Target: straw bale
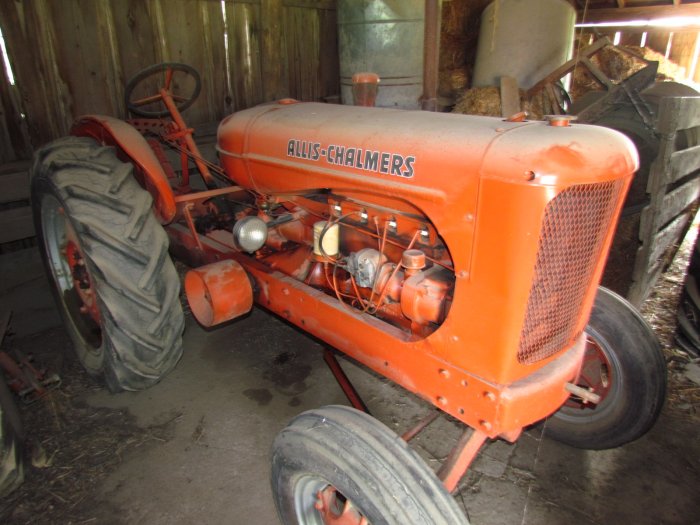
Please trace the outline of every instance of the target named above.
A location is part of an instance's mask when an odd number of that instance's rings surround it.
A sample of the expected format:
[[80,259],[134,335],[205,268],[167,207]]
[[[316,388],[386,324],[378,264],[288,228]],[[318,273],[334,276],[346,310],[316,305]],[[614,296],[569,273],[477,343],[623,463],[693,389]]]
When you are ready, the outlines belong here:
[[482,87],[480,88],[474,88],[466,90],[458,100],[453,110],[454,113],[491,116],[501,116],[501,104],[499,87]]
[[439,92],[441,96],[452,98],[463,92],[468,87],[469,81],[469,74],[466,67],[440,71],[439,76]]
[[[501,117],[501,107],[500,88],[492,86],[490,87],[473,88],[465,91],[459,98],[452,112],[473,115],[494,116]],[[531,102],[524,99],[526,91],[520,90],[521,109],[528,112],[530,120],[540,120],[543,116],[542,103],[541,98],[535,97]]]
[[[624,52],[623,49],[627,50],[648,60],[660,62],[656,80],[683,80],[686,70],[672,61],[665,58],[664,55],[648,48],[642,48],[638,46],[606,46],[593,56],[590,60],[597,66],[615,83],[619,83],[644,68],[647,64],[641,59]],[[578,65],[574,73],[574,77],[570,93],[573,100],[577,99],[587,92],[603,90],[603,88],[583,65]]]

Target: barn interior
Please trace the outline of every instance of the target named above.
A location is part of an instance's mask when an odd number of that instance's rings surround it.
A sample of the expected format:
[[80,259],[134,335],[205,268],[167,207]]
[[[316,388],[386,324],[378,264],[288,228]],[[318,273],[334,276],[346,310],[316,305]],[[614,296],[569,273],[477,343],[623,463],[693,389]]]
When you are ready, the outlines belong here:
[[[252,129],[267,107],[310,108],[290,132],[303,135],[321,110],[340,116],[328,125],[340,130],[347,107],[374,106],[364,118],[386,111],[414,112],[419,124],[428,112],[447,122],[494,122],[496,132],[531,123],[575,129],[597,126],[623,134],[640,162],[610,227],[609,253],[598,275],[601,284],[626,300],[651,330],[645,337],[660,347],[660,404],[641,435],[609,447],[572,446],[556,439],[551,418],[529,423],[517,432],[493,436],[483,429],[485,441],[448,488],[449,505],[472,525],[582,523],[693,524],[700,514],[700,253],[696,246],[700,185],[700,0],[16,0],[0,2],[0,357],[0,442],[0,520],[4,523],[285,523],[271,453],[276,438],[299,414],[330,405],[350,406],[376,417],[438,480],[473,436],[464,410],[380,370],[304,326],[315,310],[308,310],[299,321],[272,305],[257,277],[242,277],[252,294],[221,313],[206,292],[189,291],[212,283],[205,264],[216,265],[220,256],[206,247],[232,236],[238,252],[247,252],[241,223],[196,216],[209,201],[185,200],[189,192],[219,192],[237,141],[224,142],[226,126],[249,114]],[[57,295],[51,251],[36,182],[51,144],[73,134],[98,140],[90,122],[117,129],[126,121],[164,171],[181,229],[168,231],[173,272],[172,308],[183,311],[180,352],[162,375],[137,385],[85,364]],[[316,242],[314,264],[303,273],[306,284],[317,278],[330,297],[366,316],[379,312],[385,290],[374,307],[375,277],[368,297],[357,290],[360,269],[342,293],[335,284],[337,271],[313,270],[327,254],[324,236],[348,216],[345,200],[327,200],[331,210]],[[299,523],[462,523],[444,516],[373,519],[363,506],[348,510],[349,493],[329,504],[324,491],[298,498],[316,508],[297,518]],[[609,387],[609,354],[600,381],[571,392],[568,404],[585,411],[613,392],[644,399],[630,377]],[[387,299],[382,319],[419,340],[439,334],[448,313],[394,320],[400,299]],[[393,113],[379,142],[390,144],[393,135],[431,145],[429,134]],[[414,177],[410,158],[397,149],[402,164],[385,185],[390,194],[394,179]],[[312,148],[302,140],[281,155],[311,164]],[[410,252],[419,233],[439,244],[442,234],[431,222],[402,245]],[[104,313],[81,294],[81,311],[103,328]],[[155,198],[151,222],[167,225],[168,202]],[[445,267],[442,244],[422,257]],[[71,265],[72,278],[89,288],[91,280]],[[385,240],[401,233],[401,221],[383,230]],[[401,266],[397,262],[385,276],[387,289]],[[287,217],[265,209],[275,227]],[[136,175],[132,180],[152,191],[151,180]],[[398,254],[408,283],[413,268]],[[130,157],[116,145],[120,162]],[[65,215],[62,202],[51,213]],[[593,295],[581,301],[593,307]]]

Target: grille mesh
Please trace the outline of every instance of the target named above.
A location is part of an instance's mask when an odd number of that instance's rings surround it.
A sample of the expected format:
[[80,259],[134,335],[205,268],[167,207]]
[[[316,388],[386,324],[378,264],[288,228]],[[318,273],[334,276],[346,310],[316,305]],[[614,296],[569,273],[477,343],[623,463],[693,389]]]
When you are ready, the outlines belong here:
[[573,186],[558,194],[547,206],[541,230],[533,282],[528,301],[525,320],[521,334],[517,361],[523,363],[534,363],[555,354],[580,334],[575,332],[585,295],[600,255],[624,182],[620,180],[604,183]]

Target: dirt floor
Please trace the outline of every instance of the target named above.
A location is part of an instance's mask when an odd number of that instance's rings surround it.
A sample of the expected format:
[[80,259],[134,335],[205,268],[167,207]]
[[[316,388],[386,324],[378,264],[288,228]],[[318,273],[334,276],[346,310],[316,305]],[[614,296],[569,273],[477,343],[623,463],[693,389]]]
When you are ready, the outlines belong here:
[[[81,369],[72,353],[67,336],[47,307],[47,290],[34,249],[1,257],[0,271],[22,262],[22,274],[13,281],[12,272],[5,273],[0,293],[15,311],[15,336],[7,339],[4,346],[21,350],[60,375],[62,385],[40,401],[20,408],[30,441],[31,457],[24,485],[0,503],[0,522],[11,524],[124,524],[221,523],[266,525],[278,523],[269,486],[269,449],[276,433],[298,412],[327,404],[348,404],[322,361],[320,344],[258,308],[246,318],[206,332],[188,314],[184,356],[176,370],[157,386],[145,392],[111,395]],[[618,449],[600,452],[576,450],[546,438],[546,424],[530,429],[514,446],[498,440],[487,445],[463,481],[456,497],[474,525],[525,524],[696,524],[700,518],[700,389],[684,375],[689,356],[674,346],[675,307],[689,249],[687,245],[642,310],[662,339],[669,366],[669,397],[658,424],[641,440]],[[387,381],[349,362],[342,363],[375,416],[398,432],[408,429],[430,409],[425,403]],[[462,432],[459,423],[443,416],[412,443],[416,450],[435,469]],[[42,321],[32,334],[32,308],[39,309]]]

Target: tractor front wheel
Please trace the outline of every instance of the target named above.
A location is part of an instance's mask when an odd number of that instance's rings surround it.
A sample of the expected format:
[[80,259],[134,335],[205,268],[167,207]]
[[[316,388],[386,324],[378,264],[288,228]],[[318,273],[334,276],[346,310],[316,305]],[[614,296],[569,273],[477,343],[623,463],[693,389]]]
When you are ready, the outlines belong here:
[[119,161],[113,148],[101,146],[89,138],[68,137],[49,144],[36,153],[32,171],[32,202],[35,222],[45,264],[60,311],[79,358],[87,371],[94,375],[102,375],[111,391],[143,389],[155,383],[175,366],[182,353],[183,312],[179,300],[180,283],[177,273],[169,257],[167,236],[151,211],[151,195],[140,187],[132,175],[133,165]]
[[299,414],[276,438],[273,446],[272,463],[272,488],[281,522],[290,525],[369,525],[394,525],[467,524],[467,520],[452,497],[431,470],[402,439],[378,421],[367,414],[345,406],[328,406]]
[[584,402],[574,395],[547,421],[545,431],[548,436],[574,447],[586,449],[607,449],[617,447],[640,437],[648,431],[657,419],[665,399],[666,383],[666,364],[660,345],[651,327],[627,301],[608,289],[601,287],[598,292],[586,331],[587,341],[586,352],[577,384],[599,395],[602,400],[596,405]]

